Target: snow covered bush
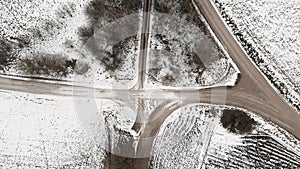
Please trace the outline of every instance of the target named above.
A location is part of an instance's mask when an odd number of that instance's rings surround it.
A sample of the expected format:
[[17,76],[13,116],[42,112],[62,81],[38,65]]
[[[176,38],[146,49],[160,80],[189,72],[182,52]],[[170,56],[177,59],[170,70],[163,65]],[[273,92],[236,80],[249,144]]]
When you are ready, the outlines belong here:
[[70,71],[74,69],[76,62],[75,60],[69,60],[66,58],[59,55],[54,55],[41,53],[37,53],[34,57],[27,57],[23,59],[21,59],[18,68],[24,72],[25,74],[32,75],[48,76],[57,77],[66,77],[70,72]]

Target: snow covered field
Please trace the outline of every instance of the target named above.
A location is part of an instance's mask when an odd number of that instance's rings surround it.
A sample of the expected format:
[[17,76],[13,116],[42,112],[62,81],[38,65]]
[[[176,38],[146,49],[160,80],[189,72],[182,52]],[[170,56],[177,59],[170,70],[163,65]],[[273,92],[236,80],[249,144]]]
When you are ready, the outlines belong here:
[[[85,111],[81,113],[81,109],[77,106],[84,106],[79,101],[88,101],[85,99],[75,99],[71,97],[63,97],[39,95],[28,94],[13,92],[15,93],[0,92],[0,100],[1,104],[0,117],[0,168],[42,168],[93,168],[98,169],[103,167],[103,161],[105,157],[105,149],[107,150],[107,146],[111,145],[109,148],[125,147],[126,145],[119,146],[126,139],[135,140],[135,133],[131,129],[136,117],[135,112],[130,108],[121,103],[108,100],[95,100],[96,115],[86,117],[94,113],[92,108],[84,107]],[[111,144],[108,143],[108,132],[111,137]],[[129,146],[134,146],[133,142],[128,141]],[[89,118],[87,124],[84,117]],[[122,130],[123,134],[117,132]],[[89,107],[91,104],[84,104]],[[129,132],[125,136],[124,132]],[[90,119],[92,117],[96,118]]]
[[206,150],[208,145],[210,141],[210,138],[218,121],[216,118],[209,116],[209,108],[205,108],[198,106],[189,106],[182,109],[176,111],[164,122],[156,139],[153,147],[152,168],[160,169],[191,168],[196,168],[202,164],[202,159],[205,155]]
[[253,0],[249,1],[245,0],[212,0],[216,5],[225,21],[229,26],[249,55],[279,91],[285,99],[289,101],[294,107],[300,110],[300,66],[300,59],[299,55],[300,45],[300,31],[299,12],[300,2],[296,0]]
[[95,146],[82,129],[78,120],[74,106],[73,98],[55,97],[17,93],[9,93],[1,92],[0,95],[1,108],[0,113],[0,167],[4,169],[9,168],[71,168],[100,167],[103,156],[103,151]]
[[[159,169],[184,168],[218,168],[231,167],[246,168],[273,167],[277,166],[280,168],[299,168],[300,151],[300,141],[296,139],[291,135],[282,129],[270,122],[266,121],[250,112],[246,112],[256,121],[257,124],[253,131],[247,134],[238,134],[232,133],[223,127],[220,121],[223,109],[236,109],[233,107],[215,106],[199,104],[194,104],[183,107],[172,114],[164,123],[155,141],[153,151],[153,156],[151,162],[151,167]],[[264,143],[268,144],[265,147]]]

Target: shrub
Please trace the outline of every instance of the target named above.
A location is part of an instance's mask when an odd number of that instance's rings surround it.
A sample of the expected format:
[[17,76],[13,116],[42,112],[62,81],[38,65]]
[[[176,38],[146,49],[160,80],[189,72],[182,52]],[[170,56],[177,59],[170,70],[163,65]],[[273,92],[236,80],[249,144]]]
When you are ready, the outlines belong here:
[[[179,14],[180,17],[185,17],[185,19],[190,22],[192,22],[197,25],[200,29],[204,30],[205,29],[205,25],[204,24],[200,19],[197,11],[194,6],[192,2],[192,0],[171,0],[167,1],[161,0],[155,0],[154,3],[154,9],[159,12],[162,13],[167,13],[172,15],[177,14]],[[176,7],[178,3],[178,8],[176,8]]]
[[86,43],[90,37],[91,38],[94,34],[94,27],[92,26],[86,26],[88,27],[83,27],[79,28],[78,33],[79,36],[82,42]]
[[8,42],[1,39],[0,42],[0,69],[3,70],[6,66],[10,65],[10,64],[14,59],[14,57],[12,55],[12,51],[13,49],[10,43],[8,43]]
[[74,68],[74,72],[80,75],[82,75],[86,73],[87,71],[88,73],[89,68],[90,68],[88,64],[82,61],[76,61],[75,67]]
[[20,36],[22,37],[10,37],[10,39],[14,41],[14,46],[17,48],[22,48],[20,49],[27,47],[29,47],[30,43],[30,40],[24,36]]
[[96,21],[100,19],[100,18],[105,16],[105,13],[106,9],[104,4],[102,0],[94,0],[90,2],[87,6],[85,10],[85,12],[89,18],[93,21]]
[[109,22],[125,16],[130,14],[137,13],[139,9],[141,9],[142,5],[142,1],[140,0],[135,0],[131,1],[127,0],[121,0],[117,2],[114,1],[116,0],[91,0],[85,9],[85,13],[88,17],[90,22],[88,26],[87,27],[83,27],[79,29],[79,37],[80,35],[82,41],[85,42],[94,34],[94,31],[101,27],[98,22],[101,18],[105,19]]
[[74,69],[76,62],[76,60],[66,60],[68,59],[59,55],[55,55],[39,53],[37,57],[34,57],[21,59],[19,64],[18,65],[19,69],[23,71],[25,74],[32,75],[41,75],[52,76],[65,77],[70,73],[68,68]]
[[181,11],[184,13],[189,13],[189,12],[191,9],[191,0],[181,0],[181,5],[180,3],[181,9]]
[[107,51],[103,50],[95,50],[97,51],[92,53],[96,56],[96,57],[105,67],[107,71],[114,71],[119,68],[122,64],[122,60],[124,60],[124,56],[125,57],[127,56],[123,54],[127,52],[128,52],[126,47],[131,40],[136,40],[137,38],[137,36],[132,36],[122,40],[115,44],[112,48],[112,52]]
[[149,76],[156,79],[159,74],[161,70],[161,68],[152,68],[150,69],[149,70]]
[[154,9],[161,13],[168,13],[166,14],[170,13],[170,7],[166,1],[160,2],[158,1],[160,0],[155,0],[154,3]]
[[65,66],[68,67],[72,68],[74,71],[74,69],[76,65],[77,60],[73,59],[69,60],[66,60],[66,62]]
[[162,84],[165,85],[170,85],[176,81],[176,80],[172,75],[168,74],[167,75],[162,77]]
[[76,9],[76,5],[74,3],[70,3],[66,5],[64,5],[59,9],[56,11],[56,15],[59,17],[64,19],[68,17],[73,17],[73,15]]
[[85,10],[85,12],[90,19],[93,25],[94,24],[101,18],[105,18],[109,20],[114,20],[121,17],[134,13],[137,13],[140,8],[141,8],[142,2],[141,0],[132,0],[134,1],[126,0],[120,0],[116,6],[117,2],[113,0],[92,0],[87,6]]
[[97,58],[102,62],[100,63],[103,63],[107,71],[114,71],[119,67],[121,63],[121,59],[117,53],[103,52],[101,56]]
[[227,129],[231,132],[235,133],[244,134],[252,132],[252,131],[257,123],[254,119],[253,119],[247,114],[246,113],[239,110],[234,110],[226,109],[228,110],[224,110],[221,119],[222,126]]

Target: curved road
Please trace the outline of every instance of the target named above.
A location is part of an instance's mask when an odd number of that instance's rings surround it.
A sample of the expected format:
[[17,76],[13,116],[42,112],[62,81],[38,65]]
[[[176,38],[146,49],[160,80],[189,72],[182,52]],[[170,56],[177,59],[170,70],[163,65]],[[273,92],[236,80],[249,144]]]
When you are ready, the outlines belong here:
[[[90,97],[122,100],[126,102],[127,98],[148,99],[158,99],[173,100],[167,108],[154,111],[142,133],[143,138],[155,137],[160,127],[167,117],[175,110],[186,104],[193,103],[205,103],[224,104],[224,90],[226,93],[226,99],[225,104],[233,106],[241,107],[256,113],[273,122],[290,132],[300,140],[300,115],[276,92],[258,69],[252,62],[229,31],[213,6],[209,0],[195,0],[195,2],[211,27],[214,32],[224,46],[228,51],[231,57],[241,71],[241,78],[237,86],[229,88],[219,88],[199,90],[151,90],[135,89],[129,90],[115,89],[98,89],[72,85],[43,82],[35,80],[26,80],[9,78],[4,76],[0,77],[0,89],[7,90],[25,92],[36,94],[58,95],[65,96]],[[142,140],[139,144],[137,154],[147,154],[151,152],[152,142],[150,139],[145,145]]]
[[[182,101],[181,104],[175,102],[173,103],[177,106],[163,111],[159,110],[153,112],[145,129],[142,135],[146,140],[141,140],[138,148],[140,155],[150,155],[151,148],[147,147],[151,145],[148,138],[155,137],[159,131],[160,127],[168,116],[175,110],[187,104],[194,103],[206,103],[223,104],[224,100],[223,95],[226,90],[226,99],[225,104],[244,108],[262,116],[263,117],[271,121],[285,129],[291,133],[300,140],[300,115],[277,93],[255,65],[250,59],[227,28],[215,9],[210,0],[195,0],[195,2],[215,34],[227,50],[233,60],[241,71],[241,78],[239,82],[235,87],[229,88],[221,88],[200,90],[184,94],[188,97],[182,97]],[[145,169],[147,164],[145,161],[142,165],[141,161],[140,163]],[[149,152],[149,154],[145,154],[145,152]]]
[[241,107],[247,109],[256,113],[268,119],[269,119],[290,132],[298,138],[300,138],[300,116],[274,89],[264,76],[258,69],[255,65],[249,58],[229,31],[213,6],[210,0],[195,0],[196,3],[212,29],[218,38],[224,46],[228,51],[230,55],[233,60],[237,65],[241,72],[241,77],[240,81],[237,86],[227,90],[227,99],[226,104]]

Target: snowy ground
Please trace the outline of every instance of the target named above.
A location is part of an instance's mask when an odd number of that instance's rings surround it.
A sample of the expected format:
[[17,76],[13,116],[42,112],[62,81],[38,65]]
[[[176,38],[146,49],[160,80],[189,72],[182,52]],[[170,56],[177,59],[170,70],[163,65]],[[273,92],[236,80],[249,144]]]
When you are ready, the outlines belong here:
[[241,30],[245,32],[247,35],[252,37],[254,41],[268,52],[265,57],[275,65],[277,65],[279,69],[283,71],[289,80],[295,83],[295,89],[300,89],[300,74],[299,70],[300,60],[299,56],[300,44],[299,32],[300,28],[299,18],[298,11],[299,13],[300,2],[296,0],[283,0],[273,1],[265,0],[261,1],[257,0],[250,1],[236,0],[220,0],[224,5],[229,15],[233,17],[234,21],[237,23]]
[[[208,28],[205,28],[205,22],[204,18],[200,17],[198,11],[193,6],[195,5],[190,1],[185,1],[189,5],[188,10],[193,11],[192,14],[184,12],[184,8],[180,1],[176,0],[172,1],[173,6],[168,2],[157,0],[155,1],[151,18],[151,27],[150,48],[147,69],[146,88],[155,88],[159,87],[168,88],[180,87],[187,88],[193,87],[200,88],[211,86],[234,85],[237,77],[238,70],[233,67],[232,63],[219,45],[210,33]],[[195,16],[199,16],[198,18],[194,18]]]
[[96,168],[101,166],[100,162],[103,158],[102,150],[94,146],[92,141],[88,138],[82,129],[78,120],[74,107],[73,98],[43,96],[18,93],[8,93],[0,92],[1,103],[0,118],[1,121],[0,126],[1,130],[0,143],[0,164],[1,168],[32,168],[36,167],[41,168],[71,168],[92,167]]
[[299,104],[300,102],[300,66],[300,59],[299,55],[300,45],[299,15],[298,14],[300,5],[299,1],[295,0],[288,1],[286,0],[265,0],[261,1],[257,0],[248,1],[242,0],[211,0],[215,3],[221,14],[240,42],[250,56],[279,91],[285,99],[289,101],[294,107],[300,110]]
[[[53,1],[47,0],[32,1],[22,2],[17,0],[12,3],[3,0],[0,5],[3,9],[0,13],[3,17],[1,21],[0,36],[12,49],[11,55],[15,57],[13,64],[6,67],[1,73],[20,76],[29,76],[19,65],[24,63],[25,58],[36,60],[42,56],[58,58],[63,58],[69,61],[76,60],[75,68],[68,67],[68,73],[66,77],[58,77],[41,73],[30,76],[64,80],[80,85],[107,88],[131,88],[137,82],[140,40],[140,36],[142,13],[140,8],[125,25],[119,20],[122,15],[119,10],[120,4],[113,5],[103,1],[98,1],[106,5],[106,18],[100,18],[97,23],[85,12],[91,0],[66,1],[62,0]],[[222,49],[215,41],[198,17],[198,11],[193,9],[195,23],[186,21],[182,22],[182,18],[187,18],[182,12],[176,13],[177,6],[171,9],[173,18],[163,20],[156,14],[152,14],[152,33],[147,71],[146,88],[188,87],[229,86],[234,85],[238,72]],[[158,34],[164,35],[167,39],[157,39]],[[110,58],[117,51],[117,61]],[[132,34],[133,29],[137,36],[129,38]],[[92,38],[87,38],[90,33],[96,35]],[[97,26],[90,27],[91,23]],[[190,7],[194,5],[189,1]],[[173,29],[179,25],[178,29]]]
[[[96,100],[95,104],[97,112],[92,120],[87,124],[84,117],[90,115],[93,110],[85,107],[85,112],[81,112],[81,109],[77,106],[85,106],[78,101],[87,101],[80,99],[80,100],[69,97],[59,97],[18,93],[12,93],[0,92],[0,100],[1,104],[0,117],[0,168],[51,168],[93,168],[97,169],[101,168],[104,155],[105,144],[108,144],[107,139],[107,128],[103,126],[109,126],[114,129],[126,131],[131,134],[120,136],[117,132],[109,131],[110,134],[115,141],[110,141],[117,144],[119,140],[131,138],[135,133],[130,130],[135,120],[136,115],[131,108],[125,106],[121,103],[108,100]],[[113,144],[111,148],[118,147]]]
[[[280,168],[295,167],[300,167],[299,158],[300,160],[300,141],[296,139],[291,135],[277,126],[257,116],[250,112],[247,112],[258,124],[254,130],[250,133],[242,135],[231,133],[227,130],[223,128],[220,119],[223,109],[227,108],[236,109],[233,107],[223,107],[199,104],[195,104],[186,106],[176,111],[166,120],[161,128],[157,138],[154,143],[153,156],[151,163],[152,168],[166,169],[177,168],[210,168],[239,167],[237,168],[265,167],[270,166],[275,167],[276,165]],[[264,153],[269,153],[269,156],[265,157]],[[266,142],[266,147],[264,147],[264,142]],[[258,151],[251,151],[255,149]],[[251,156],[248,152],[252,153]],[[288,165],[285,163],[291,163]]]
[[[133,38],[127,42],[122,44],[123,48],[119,52],[118,56],[121,61],[120,66],[115,71],[107,71],[106,67],[100,62],[98,57],[106,57],[104,56],[92,56],[91,52],[87,51],[87,47],[79,35],[81,29],[89,25],[89,18],[84,12],[87,5],[91,0],[81,0],[71,1],[59,0],[55,1],[49,0],[40,0],[36,1],[0,1],[1,10],[0,13],[2,17],[1,20],[0,37],[13,48],[13,55],[17,58],[12,65],[6,67],[2,73],[13,75],[29,76],[19,69],[18,64],[22,63],[22,58],[32,58],[37,59],[40,54],[47,55],[55,55],[58,57],[63,57],[69,59],[76,59],[79,66],[87,67],[88,71],[83,74],[76,73],[70,69],[68,77],[60,77],[46,76],[47,78],[68,80],[69,81],[74,81],[79,84],[83,85],[108,88],[130,88],[136,82],[137,70],[137,58],[139,46],[138,40]],[[111,21],[103,18],[98,22],[104,25]],[[107,45],[108,52],[112,53],[112,46]],[[46,77],[43,75],[32,75],[36,77]],[[137,21],[141,16],[137,15]],[[102,30],[94,30],[96,33]],[[98,40],[96,43],[104,43]],[[21,43],[22,47],[18,47]]]
[[[102,168],[102,161],[104,157],[104,145],[108,145],[107,139],[110,138],[110,150],[125,157],[134,154],[134,148],[136,144],[138,134],[130,129],[133,125],[136,117],[136,111],[134,107],[127,107],[122,102],[107,100],[94,100],[87,99],[38,95],[19,93],[9,93],[2,91],[0,95],[0,101],[2,105],[0,112],[0,168],[31,168],[36,167],[47,168]],[[153,168],[189,168],[221,164],[215,159],[221,159],[221,163],[230,163],[239,159],[234,159],[233,152],[241,152],[238,146],[247,147],[254,139],[244,137],[263,136],[268,136],[271,140],[270,144],[272,151],[278,152],[278,150],[288,154],[284,160],[299,159],[300,142],[284,130],[273,124],[249,112],[250,114],[259,124],[251,134],[245,135],[238,135],[230,133],[222,127],[219,121],[221,112],[225,107],[216,107],[209,105],[196,104],[186,106],[174,112],[165,122],[161,128],[153,147]],[[158,100],[154,101],[148,100],[145,104],[145,112],[151,111],[162,102]],[[90,105],[95,106],[97,114],[90,116],[93,109]],[[84,120],[88,116],[89,124]],[[273,153],[272,157],[278,155]],[[109,138],[106,132],[110,133]]]
[[[109,148],[114,153],[124,156],[131,156],[134,152],[138,134],[131,130],[137,115],[138,107],[125,107],[125,103],[108,100],[91,100],[83,98],[73,98],[1,92],[0,97],[1,106],[0,115],[0,168],[99,168],[103,167],[101,162],[104,158],[104,148]],[[13,53],[21,58],[28,57],[33,53],[57,54],[68,58],[78,59],[83,65],[88,63],[88,71],[82,75],[71,72],[65,79],[75,81],[76,84],[98,87],[130,88],[136,82],[139,48],[139,37],[127,39],[123,44],[119,52],[122,63],[115,71],[105,71],[105,67],[96,57],[92,57],[78,37],[78,29],[87,25],[87,19],[83,12],[84,7],[89,1],[80,0],[72,1],[59,0],[55,1],[40,0],[32,2],[15,1],[10,3],[6,1],[0,1],[1,10],[0,14],[4,17],[1,21],[0,36],[11,44],[18,45],[18,37],[29,41],[30,45],[17,50]],[[250,135],[238,135],[230,133],[221,126],[219,122],[222,107],[214,107],[207,105],[190,105],[180,109],[171,115],[163,125],[154,144],[152,168],[196,168],[208,166],[216,167],[221,164],[235,165],[235,153],[243,153],[247,144],[252,145],[255,140],[254,136],[264,136],[261,142],[268,142],[269,148],[261,147],[263,153],[273,150],[278,154],[272,154],[274,158],[284,155],[288,157],[283,160],[300,160],[296,152],[300,152],[300,142],[281,128],[252,114],[250,115],[260,124]],[[228,57],[220,48],[211,35],[196,23],[192,24],[182,21],[183,14],[174,14],[175,19],[153,14],[152,18],[151,47],[147,70],[147,88],[176,87],[199,87],[223,85],[234,85],[238,71]],[[229,5],[233,11],[247,16],[246,20],[240,20],[240,25],[249,28],[246,32],[257,33],[257,37],[264,40],[256,44],[268,42],[264,50],[267,54],[265,59],[274,59],[280,68],[281,73],[287,73],[294,83],[298,83],[296,50],[299,46],[298,40],[291,35],[281,46],[277,46],[282,37],[276,35],[285,35],[287,24],[283,30],[279,29],[280,34],[276,34],[275,40],[268,34],[260,33],[267,27],[277,27],[264,22],[262,27],[251,27],[251,17],[254,13],[248,11],[257,7],[248,8],[240,11]],[[162,101],[145,100],[142,109],[147,117]],[[10,74],[22,74],[15,65],[4,71]],[[253,165],[252,157],[244,159],[248,165]],[[278,16],[281,20],[290,19],[283,13]],[[286,46],[293,46],[295,51],[284,51]],[[277,16],[273,9],[269,8],[270,16]],[[263,5],[269,5],[276,2],[260,2]],[[112,45],[107,45],[108,52],[113,50]],[[289,1],[290,6],[297,4],[297,1]],[[134,100],[132,105],[141,104]],[[278,58],[270,57],[278,53]],[[109,22],[102,19],[101,24]],[[198,55],[201,59],[201,64],[197,59]],[[85,113],[97,113],[90,116]],[[251,6],[257,1],[250,1]],[[292,65],[290,58],[295,59]],[[142,15],[137,15],[138,21]],[[273,48],[282,50],[276,52]],[[284,64],[291,64],[290,68]],[[291,9],[291,15],[295,15]],[[267,18],[269,14],[262,17]]]
[[189,168],[196,168],[202,164],[202,159],[205,155],[206,150],[210,140],[210,138],[218,121],[216,118],[209,116],[209,108],[205,108],[198,106],[190,106],[178,110],[171,115],[164,123],[160,130],[158,136],[155,141],[152,152],[154,156],[152,159],[152,168],[162,169]]

